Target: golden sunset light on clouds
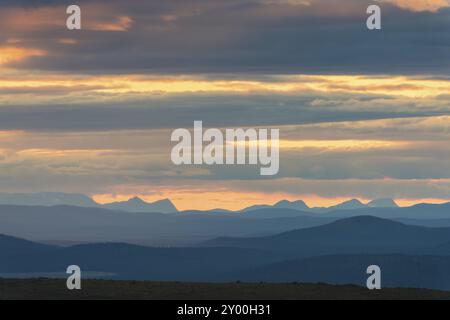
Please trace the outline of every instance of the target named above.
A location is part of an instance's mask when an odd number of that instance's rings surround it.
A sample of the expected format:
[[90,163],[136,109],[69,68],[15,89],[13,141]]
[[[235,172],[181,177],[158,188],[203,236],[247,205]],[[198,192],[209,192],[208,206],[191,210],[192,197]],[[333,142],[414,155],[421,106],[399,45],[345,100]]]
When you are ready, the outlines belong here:
[[[347,0],[337,8],[327,0],[293,1],[209,1],[204,3],[188,1],[141,2],[101,1],[83,2],[83,30],[67,31],[65,4],[37,4],[25,1],[20,6],[9,0],[0,6],[0,193],[52,191],[86,193],[100,203],[123,200],[137,196],[150,201],[169,198],[182,210],[220,208],[238,210],[250,205],[302,199],[312,206],[331,206],[352,198],[367,202],[375,198],[395,198],[400,205],[407,206],[420,202],[441,203],[450,201],[450,77],[449,43],[450,39],[450,2],[446,0],[378,0],[383,10],[383,30],[378,33],[367,32],[365,24],[367,2]],[[193,129],[194,121],[203,121],[204,128],[279,128],[281,136],[280,173],[276,176],[263,180],[255,167],[175,166],[170,160],[170,133],[177,128]]]
[[12,63],[21,61],[31,57],[43,56],[46,55],[46,51],[35,49],[29,49],[13,47],[0,47],[0,66],[6,66]]
[[[287,299],[298,314],[298,300],[327,299],[450,299],[450,71],[450,0],[0,0],[0,299],[113,299],[166,300],[263,300],[264,304],[223,304],[222,315],[276,316],[277,301]],[[210,318],[221,313],[211,304],[176,303],[171,308],[151,309],[182,318]]]
[[450,7],[450,1],[446,0],[378,0],[381,2],[393,3],[401,8],[409,9],[415,11],[428,11],[435,12],[441,9]]

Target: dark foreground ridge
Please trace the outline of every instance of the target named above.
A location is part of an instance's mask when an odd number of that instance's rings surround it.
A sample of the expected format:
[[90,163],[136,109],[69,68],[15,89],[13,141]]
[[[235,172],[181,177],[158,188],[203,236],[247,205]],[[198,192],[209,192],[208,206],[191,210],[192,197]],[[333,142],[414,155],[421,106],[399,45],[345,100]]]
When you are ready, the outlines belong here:
[[365,288],[349,285],[343,285],[339,286],[323,284],[272,284],[260,283],[256,284],[246,283],[230,283],[224,284],[134,281],[86,280],[82,281],[82,291],[70,291],[66,289],[65,280],[57,279],[29,279],[25,280],[5,279],[0,279],[0,300],[17,299],[81,299],[85,300],[96,299],[123,299],[146,300],[301,300],[324,299],[328,300],[341,299],[385,299],[389,300],[402,299],[441,299],[450,300],[450,292],[421,289],[399,289],[393,288],[371,291]]

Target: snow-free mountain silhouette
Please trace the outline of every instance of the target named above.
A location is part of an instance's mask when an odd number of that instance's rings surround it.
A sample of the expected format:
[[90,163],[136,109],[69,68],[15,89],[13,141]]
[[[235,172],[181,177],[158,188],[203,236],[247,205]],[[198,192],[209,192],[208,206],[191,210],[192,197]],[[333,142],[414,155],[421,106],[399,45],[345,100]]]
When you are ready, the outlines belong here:
[[306,211],[311,208],[309,208],[304,201],[301,200],[295,201],[282,200],[271,206],[272,205],[257,205],[251,206],[242,210],[244,212],[257,210],[262,209],[269,209],[273,208],[286,209],[298,210],[302,211]]
[[441,244],[450,242],[450,228],[431,228],[416,226],[411,226],[389,220],[368,216],[360,216],[344,219],[322,226],[292,231],[265,237],[243,238],[219,238],[207,241],[203,245],[211,247],[230,247],[256,249],[261,249],[294,254],[299,257],[307,257],[324,255],[368,253],[378,254],[383,253],[398,253],[413,254],[422,253]]
[[172,214],[129,212],[99,208],[91,208],[68,206],[41,207],[33,206],[18,206],[0,205],[0,233],[38,241],[66,244],[93,242],[123,242],[136,244],[166,246],[181,245],[191,245],[220,236],[243,236],[268,235],[294,229],[320,225],[336,220],[336,217],[313,216],[299,211],[284,209],[271,210],[262,213],[254,212],[243,214],[222,214],[212,213],[192,214],[188,213]]
[[174,213],[178,212],[178,211],[174,204],[168,199],[166,199],[150,203],[144,201],[138,197],[134,197],[126,201],[120,202],[115,202],[103,205],[104,208],[127,211],[130,212],[147,212],[170,213]]
[[342,218],[358,216],[373,216],[405,222],[413,225],[434,226],[450,226],[450,203],[438,205],[423,204],[405,208],[370,208],[338,210],[327,212],[308,212],[290,209],[271,208],[242,212],[222,212],[214,211],[196,212],[186,211],[175,214],[167,214],[147,212],[131,212],[93,207],[59,206],[28,206],[0,205],[0,233],[43,242],[62,244],[68,244],[105,241],[110,242],[122,242],[145,245],[182,246],[191,245],[219,237],[247,237],[266,236],[288,231],[323,225]]
[[99,243],[62,247],[40,244],[7,236],[0,236],[0,276],[33,274],[64,273],[66,266],[75,263],[81,266],[85,272],[99,272],[115,279],[159,280],[170,281],[225,281],[314,282],[365,284],[367,266],[375,264],[382,268],[383,276],[383,287],[419,287],[450,290],[450,276],[448,272],[450,265],[450,228],[431,228],[405,225],[400,223],[373,217],[362,216],[339,220],[322,226],[284,233],[273,236],[248,239],[219,239],[209,242],[207,247],[156,248],[119,243]]
[[248,207],[242,210],[242,212],[252,211],[261,209],[278,208],[298,210],[302,211],[311,212],[328,212],[340,210],[348,210],[368,208],[373,208],[398,207],[394,199],[385,198],[383,199],[375,199],[366,204],[357,199],[348,200],[336,205],[327,207],[309,207],[305,202],[301,200],[293,201],[284,200],[280,201],[273,205],[256,205]]
[[83,207],[89,207],[104,208],[132,212],[147,212],[170,213],[174,213],[179,212],[175,206],[169,199],[165,199],[154,202],[147,202],[137,197],[133,197],[126,201],[101,204],[98,203],[88,196],[81,194],[77,194],[54,192],[42,192],[40,193],[0,193],[0,205],[42,206],[52,206],[63,205]]
[[369,207],[379,208],[394,207],[392,208],[398,207],[397,203],[392,199],[388,198],[383,198],[385,199],[375,199],[371,201],[366,205]]
[[39,193],[0,193],[0,204],[13,205],[43,206],[70,205],[74,206],[87,207],[94,207],[99,205],[88,196],[81,194],[73,194],[57,192],[41,192]]
[[[40,206],[71,205],[71,206],[104,208],[132,212],[144,212],[175,213],[179,211],[170,199],[165,199],[152,202],[147,202],[138,197],[133,197],[125,201],[121,201],[103,204],[99,204],[87,195],[56,192],[41,192],[39,193],[0,193],[0,205],[17,205]],[[349,200],[334,206],[326,207],[319,207],[311,208],[302,200],[292,201],[286,200],[282,200],[272,205],[264,204],[251,206],[237,212],[245,212],[263,209],[289,209],[310,212],[327,212],[339,210],[346,210],[367,208],[372,207],[376,208],[398,207],[394,199],[385,198],[383,199],[375,199],[366,204],[362,203],[360,200],[354,199]],[[218,213],[232,212],[233,211],[222,209],[209,210]]]
[[107,274],[113,274],[115,279],[165,280],[170,281],[183,280],[188,281],[214,281],[219,279],[222,275],[227,273],[283,260],[284,257],[262,251],[230,248],[156,248],[117,243],[103,243],[79,245],[68,247],[59,247],[39,244],[6,236],[0,236],[0,277],[8,277],[8,274],[32,274],[36,275],[53,273],[64,274],[68,265],[77,264],[86,272],[92,271]]

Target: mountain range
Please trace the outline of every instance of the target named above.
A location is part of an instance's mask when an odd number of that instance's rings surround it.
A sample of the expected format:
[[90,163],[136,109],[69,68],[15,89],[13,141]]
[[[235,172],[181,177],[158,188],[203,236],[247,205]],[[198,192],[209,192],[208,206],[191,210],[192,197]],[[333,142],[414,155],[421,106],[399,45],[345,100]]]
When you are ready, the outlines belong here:
[[245,236],[268,235],[294,229],[321,225],[339,219],[335,217],[315,216],[309,213],[286,209],[269,209],[242,214],[216,213],[212,214],[207,212],[194,214],[187,212],[176,214],[149,213],[129,212],[93,207],[59,206],[48,207],[42,206],[22,206],[0,205],[0,233],[47,243],[66,244],[93,242],[123,242],[142,245],[165,246],[181,246],[192,245],[205,240],[220,236]]
[[230,272],[236,271],[282,260],[282,256],[269,255],[265,252],[254,250],[227,248],[160,248],[140,246],[120,243],[99,243],[61,247],[50,245],[44,245],[3,235],[0,239],[0,277],[8,277],[8,274],[30,274],[34,275],[43,274],[64,274],[67,266],[75,264],[86,272],[102,273],[116,279],[126,279],[180,281],[184,280],[201,281],[217,281],[221,276]]
[[101,207],[109,209],[126,211],[129,212],[146,212],[169,213],[174,213],[178,212],[178,211],[174,204],[168,199],[166,199],[150,203],[144,201],[138,197],[134,197],[126,201],[120,202],[115,202],[102,205]]
[[158,248],[119,243],[96,243],[63,247],[41,244],[8,236],[0,236],[0,276],[31,274],[64,273],[67,265],[78,264],[84,272],[101,273],[115,279],[228,282],[232,281],[301,282],[324,282],[336,284],[350,283],[365,286],[367,266],[374,264],[381,266],[383,287],[418,287],[445,290],[450,290],[450,228],[432,228],[406,225],[402,223],[369,216],[359,216],[335,221],[321,226],[292,231],[270,236],[251,238],[219,238],[205,242],[196,247]]
[[450,242],[450,227],[442,228],[431,228],[406,225],[402,223],[370,216],[359,216],[339,220],[325,225],[287,232],[267,237],[239,238],[224,237],[207,241],[202,245],[210,247],[230,247],[263,250],[293,254],[298,257],[307,257],[327,255],[364,253],[369,254],[389,253],[422,254],[433,248]]
[[282,200],[273,205],[254,205],[241,210],[241,212],[245,212],[263,209],[277,208],[280,209],[290,209],[303,211],[307,211],[310,209],[306,204],[305,202],[301,200],[295,201]]
[[73,206],[88,207],[95,207],[100,205],[86,195],[80,194],[72,194],[56,192],[41,192],[39,193],[0,193],[0,204],[13,205],[45,206],[69,205]]
[[41,242],[67,245],[91,242],[123,242],[133,244],[159,246],[189,246],[218,237],[254,237],[267,236],[294,230],[320,226],[344,218],[363,216],[371,216],[393,220],[413,225],[434,227],[439,226],[450,226],[450,203],[438,205],[424,204],[401,208],[380,208],[366,207],[359,209],[345,209],[323,212],[315,212],[290,209],[271,208],[242,212],[198,211],[185,211],[174,214],[169,214],[150,212],[129,212],[118,209],[99,207],[55,206],[34,206],[0,205],[0,233]]
[[174,204],[169,200],[165,199],[150,203],[143,200],[137,197],[133,197],[126,201],[103,204],[98,203],[88,196],[81,194],[74,194],[54,192],[42,192],[40,193],[0,193],[0,205],[40,206],[55,206],[62,205],[84,207],[107,208],[105,209],[119,210],[129,212],[147,212],[170,213],[176,213],[178,211]]
[[339,210],[347,210],[369,208],[397,208],[398,206],[393,199],[375,199],[365,204],[359,200],[355,199],[351,199],[340,204],[328,207],[316,207],[312,208],[308,206],[305,202],[301,200],[293,201],[284,200],[280,201],[273,205],[254,205],[241,210],[241,212],[254,211],[254,210],[274,208],[281,209],[290,209],[303,211],[308,212],[329,212]]
[[398,207],[392,199],[380,199],[364,204],[357,200],[351,200],[330,208],[310,208],[302,201],[281,201],[273,205],[254,206],[237,212],[223,210],[199,211],[178,211],[169,200],[148,203],[136,197],[127,201],[99,205],[86,195],[51,194],[28,194],[0,195],[0,202],[14,202],[14,204],[0,204],[0,235],[0,262],[0,277],[28,277],[52,274],[64,275],[65,268],[73,263],[79,265],[85,273],[120,279],[167,281],[200,281],[219,282],[242,281],[347,283],[365,285],[367,265],[376,264],[382,268],[383,286],[422,287],[433,289],[450,290],[450,277],[447,271],[450,267],[450,204],[420,204],[409,207]]
[[[71,206],[103,208],[131,212],[147,212],[170,213],[177,213],[178,209],[169,199],[165,199],[150,203],[143,200],[138,197],[133,197],[126,201],[115,202],[103,204],[99,204],[87,195],[55,192],[42,192],[38,193],[0,193],[0,205],[47,206],[67,205]],[[335,206],[310,208],[304,201],[300,200],[294,201],[284,200],[280,201],[273,205],[258,205],[250,206],[238,212],[245,212],[263,209],[269,209],[273,208],[280,209],[289,209],[310,212],[328,212],[338,210],[343,210],[367,208],[388,208],[386,207],[394,208],[398,206],[393,199],[376,199],[366,204],[356,199],[351,199]],[[231,212],[231,211],[223,209],[209,210],[215,212]]]

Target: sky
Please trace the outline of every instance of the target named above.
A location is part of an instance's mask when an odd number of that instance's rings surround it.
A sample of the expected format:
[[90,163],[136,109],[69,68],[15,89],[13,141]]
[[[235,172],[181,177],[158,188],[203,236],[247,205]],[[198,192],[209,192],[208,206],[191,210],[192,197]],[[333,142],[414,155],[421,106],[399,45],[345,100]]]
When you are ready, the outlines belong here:
[[[53,191],[85,193],[100,202],[124,200],[136,195],[150,201],[169,197],[179,209],[242,208],[251,204],[302,199],[312,206],[332,205],[351,198],[367,201],[376,198],[394,197],[402,206],[422,202],[442,203],[450,200],[450,0],[233,0],[109,1],[97,0],[59,1],[3,0],[0,4],[0,192],[30,192]],[[272,177],[261,177],[257,166],[174,166],[170,160],[171,132],[177,128],[193,128],[194,120],[202,120],[204,128],[279,128],[281,138],[280,173]],[[82,9],[82,30],[66,30],[66,6],[76,3]],[[376,3],[382,8],[382,30],[370,31],[366,28],[366,8]]]

